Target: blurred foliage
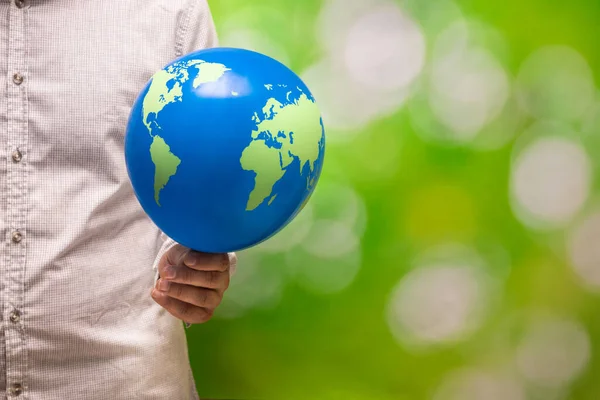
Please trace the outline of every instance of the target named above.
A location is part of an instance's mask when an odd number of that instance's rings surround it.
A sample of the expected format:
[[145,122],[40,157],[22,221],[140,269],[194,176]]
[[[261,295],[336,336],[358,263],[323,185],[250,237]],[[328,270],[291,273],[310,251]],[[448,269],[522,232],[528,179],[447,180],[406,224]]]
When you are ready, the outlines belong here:
[[[193,370],[201,397],[222,399],[467,400],[592,400],[600,399],[599,366],[595,350],[600,346],[598,282],[587,282],[573,271],[577,260],[568,250],[573,231],[597,206],[599,174],[595,175],[582,203],[570,206],[571,196],[555,207],[574,211],[556,227],[539,229],[525,217],[510,188],[520,157],[528,149],[530,128],[543,121],[519,102],[520,73],[527,58],[546,46],[568,46],[584,59],[596,78],[600,75],[600,3],[592,0],[497,0],[407,0],[392,2],[421,29],[425,42],[425,62],[406,99],[391,111],[375,113],[356,129],[327,127],[327,153],[321,181],[307,211],[271,243],[239,254],[241,265],[223,304],[211,322],[187,330]],[[344,68],[343,52],[327,54],[322,27],[349,18],[359,18],[382,3],[374,0],[354,16],[350,14],[358,0],[347,0],[348,17],[342,11],[323,18],[326,1],[224,0],[210,3],[223,45],[248,46],[280,59],[300,75],[328,56],[335,72]],[[465,19],[482,24],[468,40],[494,56],[508,80],[508,95],[502,116],[480,127],[474,140],[453,140],[453,131],[439,122],[424,95],[428,93],[426,76],[435,60],[434,50],[440,34],[454,21]],[[470,251],[478,256],[491,283],[470,280],[472,275],[448,275],[448,285],[419,281],[418,271],[430,265],[470,264]],[[588,156],[595,174],[599,156],[600,113],[595,121],[586,115],[564,122],[574,132],[576,145]],[[465,389],[445,389],[453,372],[466,369],[486,372],[491,379],[464,378]],[[557,174],[557,182],[579,182],[563,174],[578,173],[577,160],[569,158],[548,174]],[[583,261],[593,281],[593,266],[600,270],[600,257],[591,238]],[[396,295],[400,282],[425,284],[425,293]],[[568,107],[578,100],[561,91],[568,82],[554,92],[558,106]],[[463,314],[485,302],[482,319],[473,321]],[[367,106],[382,101],[373,89],[360,98]],[[416,343],[395,332],[395,324],[426,342]],[[390,318],[392,308],[402,301],[404,317]],[[348,93],[333,93],[331,104],[347,101]],[[488,148],[480,144],[499,135],[507,138]],[[530,89],[543,95],[545,82],[534,81]],[[505,384],[495,385],[506,377],[517,386],[510,392]],[[547,351],[545,346],[560,348],[565,343],[564,353]],[[532,174],[531,190],[538,190],[537,174]],[[532,202],[546,208],[542,184],[541,198]],[[539,321],[542,333],[527,334]],[[558,324],[551,321],[573,321],[575,328]],[[539,335],[558,326],[549,339]],[[555,216],[553,207],[541,219]],[[543,96],[528,101],[551,101]],[[470,250],[445,250],[453,246]]]

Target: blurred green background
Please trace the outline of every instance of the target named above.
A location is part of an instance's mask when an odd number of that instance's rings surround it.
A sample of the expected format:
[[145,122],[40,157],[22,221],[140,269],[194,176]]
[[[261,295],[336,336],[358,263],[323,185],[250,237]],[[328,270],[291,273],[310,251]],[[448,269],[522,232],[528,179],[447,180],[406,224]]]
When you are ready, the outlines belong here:
[[469,400],[600,400],[600,208],[599,204],[600,98],[596,80],[600,75],[600,3],[596,0],[452,0],[301,0],[224,0],[210,2],[222,45],[248,48],[268,54],[287,64],[305,80],[320,105],[327,131],[327,150],[322,178],[310,203],[297,219],[275,238],[254,249],[239,254],[240,265],[224,301],[211,322],[188,329],[190,356],[201,397],[222,399]]

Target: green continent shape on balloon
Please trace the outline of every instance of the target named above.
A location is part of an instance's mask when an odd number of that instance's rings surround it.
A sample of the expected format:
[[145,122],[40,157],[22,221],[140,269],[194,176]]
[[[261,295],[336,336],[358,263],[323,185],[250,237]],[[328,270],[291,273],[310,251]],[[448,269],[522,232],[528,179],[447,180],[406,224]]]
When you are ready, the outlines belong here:
[[[153,133],[153,121],[157,128],[161,128],[158,120],[160,113],[167,105],[175,102],[182,101],[183,93],[182,87],[189,79],[189,67],[195,67],[198,71],[192,84],[194,89],[205,83],[214,82],[221,78],[230,69],[219,63],[209,63],[202,60],[189,60],[175,63],[157,72],[152,78],[148,91],[144,97],[142,107],[143,121],[153,139],[150,149],[151,158],[155,166],[154,192],[156,204],[160,206],[159,196],[161,191],[176,172],[181,160],[171,152],[170,148],[163,138]],[[150,115],[154,115],[154,120],[150,120]]]
[[[164,108],[168,104],[181,101],[183,96],[182,85],[189,80],[189,74],[188,69],[193,66],[198,70],[192,86],[196,88],[200,85],[206,83],[214,82],[221,78],[230,69],[222,64],[216,63],[210,63],[197,59],[193,59],[185,62],[181,61],[173,64],[164,69],[159,70],[152,78],[148,91],[144,98],[142,106],[143,117],[143,121],[152,136],[151,122],[149,118],[153,113],[156,120],[159,114]],[[168,84],[172,84],[171,88]]]
[[219,79],[228,71],[231,70],[224,65],[219,63],[212,63],[202,62],[193,65],[199,70],[193,82],[193,87],[196,88],[201,85],[207,83],[215,82]]
[[150,149],[151,158],[155,166],[154,193],[154,198],[158,206],[161,206],[159,200],[160,191],[164,188],[172,176],[176,175],[177,169],[181,162],[181,160],[170,151],[170,147],[166,143],[162,137],[155,135],[152,142]]
[[276,182],[283,177],[285,170],[280,167],[280,161],[279,150],[267,146],[264,141],[253,140],[246,149],[242,152],[241,164],[243,169],[255,172],[255,183],[254,188],[251,192],[246,207],[247,211],[253,210],[259,206],[264,200],[270,196],[273,187]]
[[[316,162],[319,156],[322,144],[322,130],[320,112],[315,102],[302,93],[298,99],[292,103],[284,105],[274,98],[269,99],[262,110],[263,120],[256,113],[252,120],[258,125],[252,133],[252,141],[243,152],[240,161],[243,169],[255,172],[255,185],[249,196],[246,208],[247,212],[256,209],[263,201],[271,196],[274,185],[283,177],[286,169],[295,159],[299,159],[299,175],[308,163],[310,173],[314,172]],[[281,148],[269,147],[261,134],[265,136],[270,140],[281,144]],[[314,179],[307,178],[307,189],[314,185]]]

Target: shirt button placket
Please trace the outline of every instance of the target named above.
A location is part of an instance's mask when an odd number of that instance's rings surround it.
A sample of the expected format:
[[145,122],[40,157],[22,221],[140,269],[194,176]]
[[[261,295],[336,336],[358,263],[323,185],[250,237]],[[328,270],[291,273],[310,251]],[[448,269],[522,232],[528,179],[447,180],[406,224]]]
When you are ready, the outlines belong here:
[[20,396],[23,392],[23,385],[22,387],[20,383],[13,383],[8,389],[8,395],[12,397]]
[[18,384],[14,384],[9,387],[8,392],[9,396],[14,397],[19,396],[23,393],[23,389],[22,385],[17,383]]
[[19,243],[21,242],[23,237],[22,238],[22,233],[18,231],[14,231],[11,236],[13,244],[14,243]]
[[13,76],[13,83],[17,85],[21,85],[23,83],[24,79],[23,75],[19,73],[15,73]]
[[27,164],[23,155],[27,155],[28,137],[27,73],[26,52],[26,22],[30,0],[11,0],[8,29],[8,77],[9,83],[6,95],[8,129],[6,134],[8,155],[7,160],[7,173],[3,189],[6,202],[6,222],[9,229],[6,233],[5,251],[2,252],[3,286],[5,290],[5,304],[2,325],[5,340],[6,394],[12,398],[21,396],[26,394],[27,339],[23,328],[25,313],[23,307],[26,246],[27,194]]
[[20,150],[18,149],[17,149],[13,151],[11,156],[12,160],[16,163],[19,163],[22,159],[23,156]]
[[20,320],[20,312],[17,310],[12,310],[9,316],[10,321],[13,323],[18,323]]

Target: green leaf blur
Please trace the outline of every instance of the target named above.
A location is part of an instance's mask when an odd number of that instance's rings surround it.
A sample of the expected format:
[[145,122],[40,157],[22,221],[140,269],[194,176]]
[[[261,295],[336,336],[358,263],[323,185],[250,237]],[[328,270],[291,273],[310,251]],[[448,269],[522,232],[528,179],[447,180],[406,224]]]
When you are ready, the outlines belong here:
[[599,364],[600,332],[600,99],[597,81],[600,76],[600,2],[589,0],[556,1],[550,0],[328,0],[324,1],[224,0],[210,2],[223,46],[245,47],[273,56],[292,68],[305,80],[323,111],[328,146],[322,178],[312,199],[298,218],[277,237],[255,249],[240,253],[239,269],[213,321],[187,330],[193,370],[201,397],[233,399],[390,400],[595,400],[600,398]]

